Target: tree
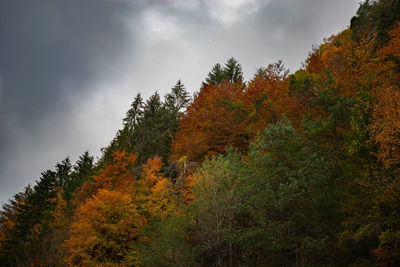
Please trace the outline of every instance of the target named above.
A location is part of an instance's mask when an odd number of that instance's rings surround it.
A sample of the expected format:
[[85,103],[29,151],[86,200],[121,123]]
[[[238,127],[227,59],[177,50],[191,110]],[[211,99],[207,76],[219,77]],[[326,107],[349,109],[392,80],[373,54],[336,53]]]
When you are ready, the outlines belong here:
[[93,156],[90,155],[88,151],[85,151],[79,158],[76,163],[73,167],[73,171],[68,177],[63,188],[63,199],[65,199],[70,213],[71,214],[73,206],[72,201],[77,191],[82,185],[85,182],[93,175],[94,169]]
[[11,264],[13,261],[13,249],[14,249],[12,240],[14,233],[16,224],[18,223],[18,216],[19,212],[26,201],[29,195],[32,194],[32,189],[29,184],[23,191],[16,194],[7,203],[3,205],[0,214],[0,263],[4,265]]
[[221,83],[224,79],[224,71],[221,66],[221,64],[217,63],[217,65],[216,63],[208,74],[206,78],[206,83],[212,85],[216,85]]
[[195,254],[192,250],[190,243],[191,232],[189,222],[190,218],[182,216],[171,216],[155,224],[150,231],[151,240],[148,246],[142,246],[140,249],[139,256],[143,266],[178,266],[182,267],[187,266],[201,266],[195,258]]
[[242,196],[238,194],[240,184],[238,175],[240,170],[240,157],[237,153],[228,152],[228,155],[224,157],[213,158],[204,162],[204,163],[196,175],[197,181],[193,188],[194,199],[190,205],[188,213],[196,223],[193,227],[196,233],[193,242],[197,245],[196,250],[198,254],[197,257],[203,266],[234,266],[240,258],[236,253],[238,247],[234,243],[235,236],[238,235],[235,214],[235,208],[241,204]]
[[142,176],[136,192],[137,202],[144,215],[150,220],[159,220],[163,219],[174,212],[174,205],[171,192],[172,187],[168,178],[163,176],[161,172],[163,165],[163,161],[158,156],[153,158],[149,158],[146,164],[143,164],[142,171]]
[[213,85],[215,86],[224,82],[225,81],[227,81],[234,84],[238,83],[238,84],[242,83],[243,79],[243,74],[241,66],[238,62],[237,60],[232,57],[233,58],[229,58],[225,64],[224,68],[222,68],[221,64],[217,63],[208,74],[206,78],[206,84]]
[[396,0],[386,0],[372,1],[366,0],[365,2],[361,3],[356,15],[351,19],[351,23],[350,27],[353,31],[354,40],[358,41],[366,36],[371,36],[377,33],[376,45],[386,44],[390,38],[387,32],[389,30],[400,20],[400,1]]
[[187,156],[188,160],[197,162],[201,161],[207,156],[223,153],[228,146],[233,146],[243,150],[247,148],[248,137],[245,129],[248,123],[247,111],[244,109],[240,100],[243,94],[242,89],[231,83],[226,82],[215,86],[205,84],[194,98],[193,102],[188,107],[186,113],[182,115],[177,133],[171,149],[172,153],[171,158],[174,160],[178,160],[184,156]]
[[125,117],[123,120],[124,125],[128,130],[129,131],[133,131],[135,126],[136,126],[143,112],[143,100],[140,93],[138,93],[135,98],[131,105],[131,107],[127,112]]
[[241,83],[243,80],[243,75],[241,66],[238,62],[237,60],[232,57],[228,59],[225,65],[224,71],[224,75],[226,80],[232,83]]
[[[116,151],[112,155],[112,159],[105,163],[102,169],[98,170],[97,175],[94,175],[82,183],[80,187],[76,191],[72,203],[75,208],[79,207],[83,203],[89,198],[96,194],[99,189],[118,190],[124,191],[125,190],[129,191],[131,186],[137,180],[133,172],[137,158],[135,154],[128,153],[123,151],[123,152]],[[86,168],[82,167],[89,163],[84,164],[82,163],[80,170],[84,173]]]
[[94,178],[95,184],[97,188],[114,189],[123,189],[130,186],[135,180],[135,178],[132,172],[133,168],[134,168],[137,157],[135,154],[124,152],[113,152],[113,159],[111,163],[106,164],[103,169],[100,170],[98,175]]
[[41,177],[36,183],[32,190],[28,190],[23,202],[17,205],[16,217],[11,232],[5,241],[1,245],[3,251],[8,253],[0,255],[0,262],[5,265],[27,265],[32,263],[39,265],[43,263],[44,254],[38,253],[41,239],[45,236],[50,222],[53,218],[53,212],[55,205],[55,201],[57,193],[60,189],[60,180],[57,179],[57,172],[49,170],[43,172]]
[[71,227],[71,235],[66,244],[70,254],[68,264],[89,266],[96,265],[129,265],[138,264],[136,249],[135,244],[140,241],[140,233],[145,223],[145,218],[137,211],[137,207],[133,203],[132,197],[128,194],[117,191],[102,189],[92,198],[89,198],[77,211],[76,218]]
[[284,114],[290,118],[294,123],[299,124],[304,111],[302,107],[290,93],[288,86],[288,70],[285,69],[281,61],[271,64],[266,68],[259,69],[254,77],[245,89],[245,93],[243,94],[242,101],[245,108],[249,113],[251,123],[247,126],[251,138],[254,138],[258,133],[263,131],[269,123],[274,123],[280,120],[281,116]]
[[126,115],[123,120],[124,124],[124,128],[118,132],[116,136],[107,148],[103,149],[103,156],[101,161],[107,162],[112,160],[112,153],[115,151],[126,151],[137,155],[136,165],[144,164],[148,158],[155,156],[161,156],[166,163],[170,152],[170,145],[175,135],[178,125],[178,121],[182,111],[190,101],[189,95],[180,79],[176,84],[165,97],[164,101],[161,101],[160,95],[157,92],[153,95],[144,103],[140,94],[137,95]]
[[236,217],[239,227],[235,245],[239,246],[245,258],[243,259],[248,265],[259,264],[265,264],[306,265],[310,262],[322,264],[325,260],[323,256],[333,235],[331,225],[331,218],[324,213],[324,208],[329,210],[334,200],[329,198],[329,186],[326,180],[327,169],[323,159],[311,149],[312,147],[291,125],[284,117],[281,122],[271,125],[252,143],[245,163],[239,176],[239,198],[244,200],[237,206]]
[[173,87],[172,88],[170,93],[168,93],[165,97],[164,105],[172,114],[175,119],[179,116],[179,112],[181,112],[187,105],[190,101],[190,97],[188,92],[186,90],[181,80],[178,80],[175,86]]

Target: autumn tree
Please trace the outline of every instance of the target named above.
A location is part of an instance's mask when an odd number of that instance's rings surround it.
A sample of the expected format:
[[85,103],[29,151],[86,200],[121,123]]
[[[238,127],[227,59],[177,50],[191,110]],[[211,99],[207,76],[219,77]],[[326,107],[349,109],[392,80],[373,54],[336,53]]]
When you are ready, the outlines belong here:
[[281,60],[277,62],[269,65],[265,68],[260,68],[246,87],[242,98],[243,105],[248,111],[251,122],[248,127],[248,131],[251,133],[251,137],[254,138],[258,133],[263,131],[269,123],[274,123],[280,120],[281,116],[284,114],[290,118],[293,122],[299,123],[304,112],[302,107],[290,93],[288,86],[288,71],[283,64]]
[[139,184],[136,192],[138,205],[140,205],[141,211],[147,218],[155,220],[163,219],[174,212],[174,204],[171,192],[172,188],[169,178],[162,176],[162,171],[163,163],[162,159],[158,157],[149,158],[146,164],[143,164],[141,181],[140,179]]
[[135,176],[133,172],[137,156],[131,153],[115,151],[112,156],[112,159],[107,162],[103,167],[103,168],[98,171],[97,175],[94,176],[82,183],[81,187],[78,189],[74,195],[73,203],[75,207],[79,206],[88,198],[92,196],[100,189],[105,189],[112,190],[116,189],[121,190],[129,190],[131,185],[135,180]]
[[70,254],[67,262],[72,265],[88,266],[99,265],[111,265],[124,266],[137,264],[137,256],[134,244],[140,240],[140,232],[143,228],[146,219],[138,212],[132,198],[129,194],[113,190],[101,189],[97,193],[93,198],[89,198],[77,211],[76,218],[71,227],[71,235],[66,244]]
[[[41,177],[33,188],[25,191],[25,193],[17,205],[13,206],[16,207],[15,216],[12,220],[13,226],[1,246],[3,252],[0,256],[1,262],[6,265],[26,265],[33,264],[40,265],[48,263],[50,259],[45,252],[38,253],[44,243],[43,241],[48,239],[49,233],[51,229],[51,225],[54,219],[54,211],[57,201],[57,196],[62,190],[62,186],[69,176],[71,166],[69,160],[66,160],[56,165],[56,171],[48,170],[42,173]],[[54,259],[53,263],[61,259]]]
[[186,113],[182,115],[176,137],[172,144],[172,159],[177,160],[186,155],[190,161],[202,161],[203,157],[222,153],[230,145],[238,148],[242,150],[246,148],[248,140],[245,128],[247,124],[247,112],[243,107],[240,101],[243,93],[240,87],[235,86],[234,84],[226,82],[215,86],[209,85],[204,85],[194,99],[193,103],[188,106]]

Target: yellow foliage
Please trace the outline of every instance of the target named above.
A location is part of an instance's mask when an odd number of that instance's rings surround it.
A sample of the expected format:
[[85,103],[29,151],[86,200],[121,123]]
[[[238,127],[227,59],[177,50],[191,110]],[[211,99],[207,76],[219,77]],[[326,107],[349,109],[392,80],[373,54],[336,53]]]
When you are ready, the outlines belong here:
[[162,219],[173,212],[173,204],[171,194],[171,188],[169,180],[161,174],[161,170],[163,166],[162,160],[158,157],[148,159],[147,164],[143,165],[142,179],[140,181],[140,186],[137,191],[136,196],[138,200],[141,204],[141,206],[144,211],[149,217],[158,218]]
[[71,226],[71,235],[65,244],[71,254],[66,263],[73,265],[88,266],[108,265],[106,266],[122,266],[136,264],[137,260],[135,246],[135,242],[140,240],[139,232],[143,229],[145,223],[145,219],[137,210],[136,205],[133,204],[131,196],[125,193],[100,189],[94,197],[89,199],[77,210],[76,219]]

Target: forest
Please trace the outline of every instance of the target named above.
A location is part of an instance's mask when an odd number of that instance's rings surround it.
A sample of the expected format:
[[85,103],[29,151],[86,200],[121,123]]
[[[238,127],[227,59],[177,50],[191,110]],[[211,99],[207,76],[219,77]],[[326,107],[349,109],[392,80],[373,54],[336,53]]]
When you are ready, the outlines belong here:
[[51,170],[43,171],[36,183],[15,194],[0,210],[0,266],[400,266],[400,0],[369,1],[361,3],[348,28],[325,39],[321,44],[314,46],[300,69],[291,74],[280,61],[259,68],[249,81],[244,79],[241,65],[234,57],[213,66],[198,92],[191,96],[180,79],[165,97],[155,93],[146,100],[138,93],[123,119],[123,125],[97,161],[85,151],[74,164],[66,157]]

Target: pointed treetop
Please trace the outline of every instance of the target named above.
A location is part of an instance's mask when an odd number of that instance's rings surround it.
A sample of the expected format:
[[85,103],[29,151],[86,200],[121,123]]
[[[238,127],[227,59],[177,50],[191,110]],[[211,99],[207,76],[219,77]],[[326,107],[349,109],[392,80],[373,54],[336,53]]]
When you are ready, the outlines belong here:
[[171,92],[166,95],[165,98],[165,105],[167,108],[175,113],[178,112],[185,107],[189,103],[191,98],[190,98],[189,94],[186,90],[181,80],[178,80],[176,84],[171,90]]
[[143,106],[143,100],[140,93],[138,93],[131,105],[131,108],[127,111],[126,116],[123,120],[124,126],[131,130],[137,122],[139,116],[141,115]]
[[224,72],[226,80],[227,80],[232,83],[236,83],[242,81],[243,79],[243,74],[241,66],[238,62],[237,60],[232,57],[227,61],[227,62],[225,65]]
[[208,74],[208,75],[206,79],[206,83],[213,85],[216,85],[221,83],[224,79],[224,71],[219,63],[215,64],[212,69]]
[[207,78],[206,79],[206,83],[212,85],[217,85],[223,82],[224,81],[228,81],[232,83],[237,83],[242,81],[243,79],[243,74],[241,65],[239,64],[237,60],[232,57],[228,59],[223,68],[222,68],[221,64],[217,63],[208,74]]

